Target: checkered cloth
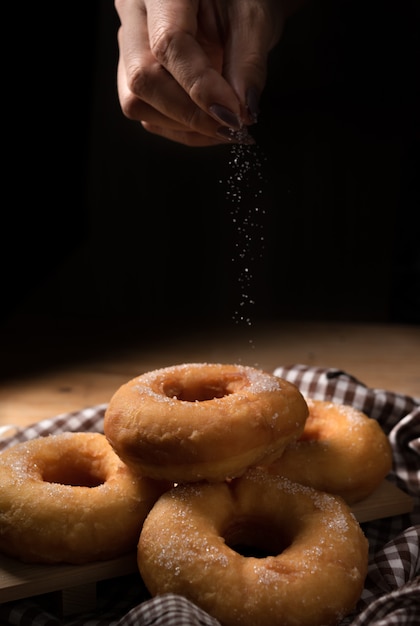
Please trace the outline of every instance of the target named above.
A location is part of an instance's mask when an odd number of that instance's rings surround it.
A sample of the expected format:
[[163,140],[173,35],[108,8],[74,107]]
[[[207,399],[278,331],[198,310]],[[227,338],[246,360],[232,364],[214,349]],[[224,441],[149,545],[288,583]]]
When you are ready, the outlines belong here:
[[[393,449],[394,467],[388,479],[414,498],[414,508],[411,513],[362,524],[363,530],[369,541],[369,567],[364,589],[355,611],[341,622],[339,626],[418,626],[420,622],[420,398],[414,398],[380,389],[371,389],[347,373],[335,369],[297,365],[276,368],[275,374],[295,383],[304,395],[311,398],[350,404],[378,421],[389,438]],[[150,598],[139,575],[135,574],[98,583],[98,606],[94,614],[61,619],[45,611],[34,598],[0,605],[0,623],[14,626],[220,626],[219,622],[182,597],[171,594]],[[103,432],[103,419],[106,405],[99,405],[81,411],[42,421],[0,441],[0,450],[22,441],[67,431]]]

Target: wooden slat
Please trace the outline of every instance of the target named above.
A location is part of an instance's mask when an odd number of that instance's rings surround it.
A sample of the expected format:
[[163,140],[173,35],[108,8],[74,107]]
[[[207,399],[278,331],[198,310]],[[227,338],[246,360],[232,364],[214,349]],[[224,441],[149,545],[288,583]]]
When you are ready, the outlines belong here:
[[367,498],[360,502],[353,505],[351,508],[357,520],[361,523],[411,512],[414,504],[412,498],[407,494],[388,481],[384,481],[376,491]]
[[0,555],[0,603],[19,599],[65,589],[70,589],[77,586],[116,577],[137,571],[136,554],[129,554],[114,560],[92,563],[80,566],[70,565],[37,565],[25,564],[13,559]]

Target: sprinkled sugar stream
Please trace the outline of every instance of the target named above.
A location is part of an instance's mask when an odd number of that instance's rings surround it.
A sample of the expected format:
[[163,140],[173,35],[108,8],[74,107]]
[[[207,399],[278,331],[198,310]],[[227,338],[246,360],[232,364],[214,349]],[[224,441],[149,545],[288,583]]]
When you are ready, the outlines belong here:
[[[265,250],[264,229],[264,219],[265,211],[262,205],[263,192],[265,180],[263,166],[266,159],[255,145],[251,146],[236,144],[231,147],[229,164],[231,172],[226,181],[219,181],[226,184],[226,198],[230,206],[230,213],[235,230],[234,235],[232,255],[232,262],[235,267],[235,276],[240,289],[239,301],[236,305],[231,318],[236,324],[250,327],[253,322],[253,311],[255,304],[257,276],[255,274],[258,259],[262,259]],[[249,340],[250,346],[254,347],[253,341]]]

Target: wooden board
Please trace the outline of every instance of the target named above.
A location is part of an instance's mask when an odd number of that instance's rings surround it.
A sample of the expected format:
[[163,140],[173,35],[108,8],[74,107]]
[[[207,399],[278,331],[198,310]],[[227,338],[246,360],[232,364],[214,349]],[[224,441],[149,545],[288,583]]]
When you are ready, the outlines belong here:
[[357,520],[361,523],[412,512],[414,504],[412,497],[399,489],[393,484],[384,480],[375,492],[361,502],[354,504],[351,508]]
[[[135,553],[114,560],[89,564],[81,566],[67,565],[28,565],[13,559],[0,556],[0,603],[24,598],[56,591],[63,591],[67,590],[70,598],[73,589],[103,580],[120,576],[138,571]],[[360,523],[410,512],[413,507],[413,499],[388,481],[384,481],[382,485],[368,498],[352,507],[353,512]]]
[[130,554],[116,559],[102,562],[97,562],[79,566],[73,565],[39,565],[25,564],[11,558],[0,555],[0,603],[66,589],[71,589],[81,585],[117,577],[137,571],[136,554]]

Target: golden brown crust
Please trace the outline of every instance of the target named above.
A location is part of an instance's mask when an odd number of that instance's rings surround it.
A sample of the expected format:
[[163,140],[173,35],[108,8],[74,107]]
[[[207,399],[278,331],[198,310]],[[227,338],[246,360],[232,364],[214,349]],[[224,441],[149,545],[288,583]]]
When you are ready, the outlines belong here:
[[373,492],[381,483],[392,468],[392,449],[387,437],[377,422],[363,413],[350,406],[319,400],[307,399],[309,414],[303,433],[298,441],[292,443],[285,449],[283,456],[265,469],[271,473],[284,476],[296,482],[343,497],[347,503],[351,504],[361,500]]
[[282,453],[286,444],[301,435],[307,415],[306,401],[293,384],[254,368],[237,365],[207,364],[184,364],[153,371],[140,376],[120,387],[111,399],[105,415],[104,432],[116,452],[125,462],[152,477],[181,482],[206,480],[217,481],[242,474],[249,466],[275,459]]
[[0,551],[25,562],[52,563],[64,562],[78,564],[114,558],[135,548],[143,522],[151,507],[167,486],[133,474],[115,454],[104,435],[97,433],[65,433],[41,438],[18,444],[0,454]]
[[[219,620],[225,626],[297,626],[313,626],[335,624],[354,608],[362,591],[367,570],[368,543],[355,519],[342,499],[293,483],[287,479],[273,476],[255,468],[229,483],[199,483],[178,486],[164,494],[154,506],[145,521],[138,545],[138,564],[141,575],[152,595],[172,592],[185,596]],[[263,558],[243,555],[235,548],[239,543],[260,549],[266,554]]]

